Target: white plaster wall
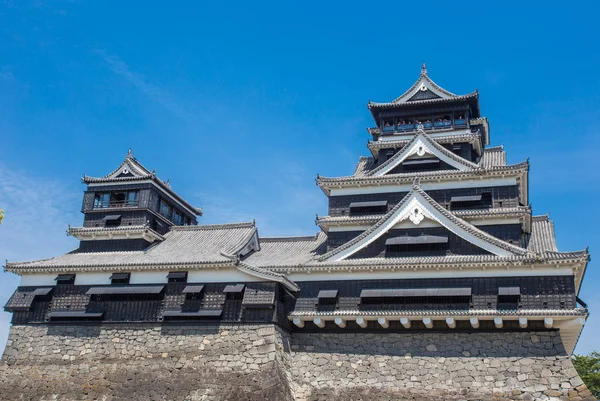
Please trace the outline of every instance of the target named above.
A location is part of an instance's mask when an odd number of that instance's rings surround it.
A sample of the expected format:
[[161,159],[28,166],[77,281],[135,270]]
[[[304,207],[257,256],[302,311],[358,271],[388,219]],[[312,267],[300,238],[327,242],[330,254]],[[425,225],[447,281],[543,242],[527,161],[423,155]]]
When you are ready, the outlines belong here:
[[75,281],[75,285],[108,285],[111,283],[110,276],[113,274],[109,272],[81,272],[76,274]]
[[[235,268],[223,268],[219,269],[200,269],[188,271],[188,282],[193,283],[227,282],[231,283],[255,281],[263,281],[265,280],[244,273]],[[167,276],[169,272],[174,270],[154,270],[150,271],[131,271],[130,284],[163,284],[168,282]],[[111,285],[110,277],[113,272],[76,272],[75,285]],[[56,285],[55,279],[58,273],[48,273],[46,274],[39,273],[35,274],[23,274],[20,286],[52,286]],[[176,271],[186,271],[181,268]]]
[[58,274],[54,273],[45,274],[40,273],[36,274],[22,274],[20,286],[44,286],[49,285],[53,286],[57,284],[55,280]]
[[157,271],[135,271],[131,273],[130,280],[130,284],[166,284],[168,281],[167,276],[170,271],[164,270]]
[[266,281],[264,280],[247,274],[240,271],[236,268],[223,268],[216,270],[212,269],[210,270],[204,270],[202,269],[189,271],[188,276],[188,282],[193,283],[228,282],[233,283],[255,281]]

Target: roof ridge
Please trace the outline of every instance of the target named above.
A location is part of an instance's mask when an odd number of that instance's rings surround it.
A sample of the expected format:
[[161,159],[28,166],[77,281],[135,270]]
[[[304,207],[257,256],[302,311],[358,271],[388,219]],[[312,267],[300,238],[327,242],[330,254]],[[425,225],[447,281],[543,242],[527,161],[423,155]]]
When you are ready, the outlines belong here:
[[[438,85],[429,77],[424,63],[423,65],[419,77],[411,87],[398,97],[394,99],[391,103],[403,103],[411,99],[419,90],[424,91],[428,90],[436,95],[441,97],[440,93],[447,96],[451,98],[457,97],[459,96],[445,89]],[[429,88],[428,85],[425,85],[425,82],[429,83],[432,88]]]
[[444,98],[439,98],[419,100],[412,101],[404,103],[394,102],[396,101],[379,103],[375,102],[370,102],[368,105],[369,109],[374,108],[381,108],[392,107],[402,105],[410,105],[432,103],[438,103],[446,101],[457,100],[462,100],[477,97],[479,93],[478,90],[476,90],[470,93],[462,95],[455,95],[454,97]]
[[346,176],[330,177],[318,176],[317,183],[322,182],[328,182],[344,180],[357,181],[367,179],[382,179],[407,178],[411,181],[416,177],[421,178],[427,178],[431,177],[435,178],[438,176],[446,177],[451,177],[455,175],[468,175],[472,174],[481,175],[487,172],[491,172],[492,173],[504,170],[517,170],[521,168],[530,166],[528,160],[514,164],[500,166],[496,166],[488,168],[480,168],[476,170],[442,170],[404,173],[392,174],[388,174],[381,176],[353,176],[355,175]]
[[268,237],[260,237],[260,241],[263,242],[283,242],[306,241],[314,241],[318,239],[319,233],[317,233],[313,235],[299,236],[290,236]]
[[504,146],[503,144],[501,145],[490,147],[484,148],[484,150],[485,152],[490,151],[490,152],[497,151],[504,151],[503,146]]
[[545,213],[547,214],[537,215],[532,215],[532,220],[535,221],[551,221],[549,217],[549,213]]
[[206,230],[225,229],[248,228],[256,227],[254,220],[250,222],[239,222],[233,223],[215,224],[201,225],[179,226],[173,226],[169,229],[172,231],[197,231]]

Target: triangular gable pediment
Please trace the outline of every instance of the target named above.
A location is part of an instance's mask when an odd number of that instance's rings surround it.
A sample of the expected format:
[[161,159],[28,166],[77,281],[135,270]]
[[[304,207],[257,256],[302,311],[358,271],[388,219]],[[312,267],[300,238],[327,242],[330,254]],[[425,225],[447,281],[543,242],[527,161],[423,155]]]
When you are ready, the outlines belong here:
[[455,216],[436,202],[417,186],[397,205],[373,226],[354,239],[322,256],[319,261],[337,262],[346,259],[367,246],[388,232],[398,223],[408,220],[416,227],[426,219],[433,220],[456,235],[482,249],[497,256],[504,257],[529,254],[527,250],[505,242],[479,229],[467,222]]
[[429,78],[424,64],[419,79],[407,91],[397,98],[392,101],[392,103],[404,103],[410,101],[434,99],[447,99],[457,97],[457,95],[442,88]]
[[436,94],[436,93],[429,89],[424,86],[421,86],[421,88],[425,88],[424,90],[422,89],[418,90],[413,96],[406,100],[407,102],[423,100],[439,99],[443,97]]
[[471,162],[456,155],[434,141],[422,130],[419,130],[416,136],[398,153],[375,169],[371,170],[367,175],[375,177],[379,177],[388,174],[395,168],[411,157],[413,158],[429,156],[433,156],[453,167],[459,170],[472,170],[481,168],[476,164]]
[[134,158],[128,154],[126,158],[120,165],[120,166],[111,173],[103,178],[109,178],[138,177],[142,177],[147,176],[153,174],[143,166]]

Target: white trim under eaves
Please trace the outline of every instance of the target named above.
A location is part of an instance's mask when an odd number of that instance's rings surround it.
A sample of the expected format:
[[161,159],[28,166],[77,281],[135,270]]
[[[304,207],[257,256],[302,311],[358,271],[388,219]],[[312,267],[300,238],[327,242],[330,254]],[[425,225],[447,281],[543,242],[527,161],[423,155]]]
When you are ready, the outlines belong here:
[[[506,178],[470,179],[449,181],[443,182],[433,182],[421,181],[421,188],[426,191],[436,190],[489,187],[496,187],[517,185],[517,181],[516,177],[510,177]],[[372,184],[374,185],[363,184],[359,187],[354,187],[330,188],[330,196],[357,195],[380,193],[403,192],[410,192],[413,183],[384,185]]]

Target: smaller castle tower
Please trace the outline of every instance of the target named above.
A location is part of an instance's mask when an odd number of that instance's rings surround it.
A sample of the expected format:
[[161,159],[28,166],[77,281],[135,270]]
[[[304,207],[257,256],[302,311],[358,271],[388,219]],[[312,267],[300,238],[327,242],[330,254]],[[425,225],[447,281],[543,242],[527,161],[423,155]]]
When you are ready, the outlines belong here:
[[125,159],[114,171],[103,177],[92,177],[85,175],[81,181],[87,185],[82,206],[84,217],[83,227],[69,227],[68,234],[81,240],[79,251],[127,251],[144,249],[154,242],[163,240],[163,235],[173,226],[197,225],[197,216],[202,215],[202,210],[191,205],[171,189],[170,182],[159,179],[154,171],[150,171],[134,158],[130,149]]

